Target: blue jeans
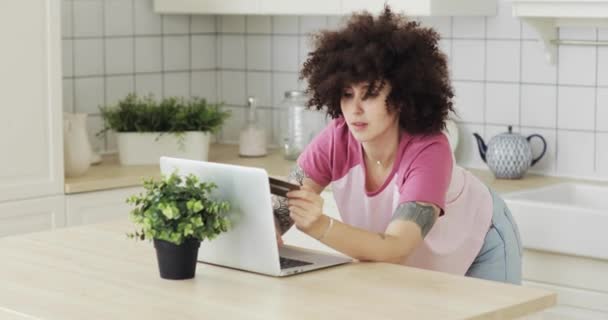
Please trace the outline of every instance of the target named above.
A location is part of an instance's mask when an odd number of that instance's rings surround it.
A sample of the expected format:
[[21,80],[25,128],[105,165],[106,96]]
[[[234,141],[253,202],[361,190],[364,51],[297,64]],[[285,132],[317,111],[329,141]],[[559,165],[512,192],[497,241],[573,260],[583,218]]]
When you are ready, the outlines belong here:
[[490,190],[493,198],[493,214],[491,226],[486,235],[484,243],[479,253],[465,275],[472,277],[516,284],[521,284],[522,268],[522,247],[518,228],[510,212],[503,199],[497,195],[494,191]]

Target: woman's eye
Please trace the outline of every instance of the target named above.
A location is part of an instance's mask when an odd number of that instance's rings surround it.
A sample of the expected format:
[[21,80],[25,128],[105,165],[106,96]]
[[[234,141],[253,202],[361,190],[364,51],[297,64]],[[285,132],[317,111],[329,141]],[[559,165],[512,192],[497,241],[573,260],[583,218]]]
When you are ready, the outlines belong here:
[[348,92],[344,92],[343,95],[344,98],[348,98],[352,97],[352,93]]

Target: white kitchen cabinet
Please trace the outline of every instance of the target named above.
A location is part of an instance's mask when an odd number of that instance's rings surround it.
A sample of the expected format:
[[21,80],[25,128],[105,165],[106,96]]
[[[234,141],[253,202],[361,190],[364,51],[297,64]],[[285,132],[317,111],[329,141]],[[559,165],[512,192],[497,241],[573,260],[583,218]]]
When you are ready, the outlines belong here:
[[260,0],[257,14],[272,15],[337,15],[341,13],[341,4],[342,0],[314,0],[300,1],[278,0]]
[[144,191],[143,187],[132,187],[128,188],[122,188],[109,190],[66,195],[66,207],[67,225],[70,226],[96,223],[108,221],[113,219],[126,218],[133,207],[126,203],[126,199],[132,195],[141,193]]
[[[338,15],[349,14],[354,11],[367,10],[376,13],[382,9],[385,1],[373,0],[309,0],[305,1],[297,0],[186,0],[154,0],[154,8],[156,12],[166,14],[256,14],[269,15],[273,14],[280,15]],[[407,15],[420,16],[490,16],[496,14],[497,0],[386,0],[396,11],[404,11]]]
[[13,0],[1,0],[0,5],[0,38],[2,42],[0,53],[0,86],[1,90],[0,121],[0,202],[5,201],[58,195],[63,194],[64,181],[63,174],[62,109],[61,70],[60,1],[50,0],[31,1]]
[[342,0],[342,14],[349,14],[354,11],[367,10],[373,13],[379,13],[383,8],[386,2],[395,12],[403,12],[408,15],[413,16],[491,16],[496,15],[497,9],[497,1],[493,0],[387,0],[383,1],[371,0]]
[[[608,319],[608,277],[608,261],[604,260],[573,256],[534,250],[524,250],[523,271],[524,285],[546,289],[556,292],[558,296],[557,307],[546,312],[546,319]],[[570,316],[578,314],[578,318]]]
[[158,13],[169,14],[188,14],[192,13],[205,14],[255,14],[258,9],[258,0],[154,0],[154,11]]
[[39,231],[46,231],[65,226],[64,195],[59,196],[47,197],[42,197],[34,199],[17,201],[9,201],[0,203],[0,237]]
[[282,0],[187,0],[154,0],[154,10],[159,13],[168,14],[224,14],[229,15],[233,14],[250,15],[305,15],[309,14],[314,15],[337,15],[341,13],[341,4],[342,0],[314,0],[304,1]]

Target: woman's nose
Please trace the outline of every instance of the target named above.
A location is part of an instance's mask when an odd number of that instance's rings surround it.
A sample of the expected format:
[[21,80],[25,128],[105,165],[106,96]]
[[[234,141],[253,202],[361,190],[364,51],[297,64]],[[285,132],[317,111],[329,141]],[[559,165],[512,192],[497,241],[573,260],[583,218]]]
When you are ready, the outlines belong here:
[[363,101],[359,98],[355,99],[354,100],[354,112],[357,114],[359,114],[363,112]]

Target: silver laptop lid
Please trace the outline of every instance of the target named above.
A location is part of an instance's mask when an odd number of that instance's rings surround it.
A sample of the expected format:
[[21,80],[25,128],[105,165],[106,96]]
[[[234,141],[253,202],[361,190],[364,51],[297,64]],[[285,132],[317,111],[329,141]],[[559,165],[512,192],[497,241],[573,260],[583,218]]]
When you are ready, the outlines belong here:
[[202,242],[199,251],[199,260],[204,262],[271,275],[277,275],[281,273],[279,262],[278,248],[275,234],[269,183],[267,172],[263,169],[208,162],[165,157],[161,157],[160,161],[161,173],[169,176],[176,168],[179,175],[195,174],[201,181],[212,181],[219,187],[215,190],[213,196],[231,202],[231,208],[229,215],[232,225],[232,229],[212,240]]

